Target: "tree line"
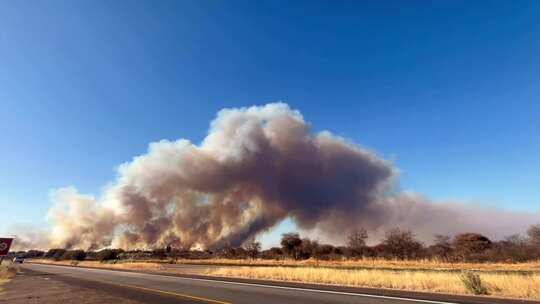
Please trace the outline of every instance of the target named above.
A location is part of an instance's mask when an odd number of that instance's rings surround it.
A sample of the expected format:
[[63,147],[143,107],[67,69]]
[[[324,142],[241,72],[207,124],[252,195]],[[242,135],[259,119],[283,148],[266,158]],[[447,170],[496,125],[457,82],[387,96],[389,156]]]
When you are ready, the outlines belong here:
[[187,250],[170,246],[148,250],[137,250],[125,251],[121,249],[105,249],[98,251],[91,251],[58,249],[51,249],[46,252],[37,250],[31,250],[24,252],[14,252],[10,254],[30,258],[44,258],[58,260],[94,260],[103,261],[123,259],[168,259],[172,261],[179,259],[209,259],[214,258],[237,259],[284,259],[303,260],[307,259],[330,260],[358,259],[363,258],[405,260],[432,259],[447,262],[522,262],[540,259],[540,225],[532,225],[525,236],[517,235],[508,236],[502,240],[494,241],[485,236],[478,233],[462,233],[453,237],[442,235],[435,235],[432,244],[427,246],[416,238],[412,231],[398,228],[391,229],[387,232],[381,242],[373,246],[367,246],[368,234],[365,229],[357,229],[348,235],[346,246],[336,246],[329,244],[322,244],[315,240],[303,238],[296,232],[286,233],[281,236],[280,246],[262,250],[260,242],[249,242],[240,247],[223,246],[209,250]]

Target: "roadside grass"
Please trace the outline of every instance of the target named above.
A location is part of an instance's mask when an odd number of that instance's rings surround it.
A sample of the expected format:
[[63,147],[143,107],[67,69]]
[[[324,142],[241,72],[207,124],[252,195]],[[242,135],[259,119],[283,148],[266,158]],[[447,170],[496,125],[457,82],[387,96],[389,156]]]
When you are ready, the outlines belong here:
[[68,261],[55,261],[48,259],[32,259],[36,262],[69,265],[73,263],[77,263],[82,266],[93,267],[103,267],[104,262],[109,268],[112,265],[119,265],[111,267],[124,267],[144,269],[149,268],[158,270],[160,265],[170,263],[188,265],[236,266],[250,266],[271,267],[280,266],[305,268],[303,267],[321,267],[328,268],[358,270],[362,269],[393,270],[450,271],[458,272],[465,271],[492,272],[515,272],[527,274],[540,273],[540,261],[533,261],[522,263],[453,263],[442,261],[428,259],[422,260],[398,260],[372,259],[368,258],[353,260],[335,260],[329,261],[312,259],[297,261],[288,259],[276,260],[250,259],[183,259],[173,260],[169,259],[161,260],[154,259],[150,260],[123,260],[103,262],[95,261],[84,261],[80,262]]
[[17,269],[13,266],[9,265],[9,266],[4,265],[0,265],[0,293],[2,293],[3,292],[2,285],[6,283],[16,275],[17,271]]
[[[540,261],[534,261],[523,263],[453,263],[431,259],[419,260],[397,260],[375,259],[366,258],[354,260],[340,260],[332,261],[318,260],[311,258],[310,259],[298,261],[286,259],[282,260],[242,259],[202,259],[198,260],[188,259],[180,259],[174,262],[178,264],[211,265],[234,266],[259,266],[264,267],[268,266],[307,267],[320,267],[342,269],[368,269],[391,270],[433,270],[437,271],[442,270],[459,272],[464,270],[496,272],[540,272]],[[159,263],[163,263],[167,261],[152,260],[152,262]]]
[[[274,267],[224,267],[205,271],[205,275],[243,278],[324,284],[361,287],[385,288],[432,292],[438,292],[458,294],[480,294],[467,287],[463,280],[463,274],[456,272],[440,271],[436,272],[430,271],[400,271],[369,269],[354,270],[316,267],[289,267],[278,266]],[[483,273],[479,275],[481,287],[486,289],[484,294],[495,296],[534,299],[540,299],[540,274]]]
[[135,270],[158,271],[164,268],[162,264],[150,262],[145,262],[125,260],[120,260],[115,262],[114,260],[101,262],[99,261],[56,261],[45,259],[33,259],[28,261],[30,261],[38,263],[60,265],[71,266],[79,266],[95,268],[111,268],[116,269]]

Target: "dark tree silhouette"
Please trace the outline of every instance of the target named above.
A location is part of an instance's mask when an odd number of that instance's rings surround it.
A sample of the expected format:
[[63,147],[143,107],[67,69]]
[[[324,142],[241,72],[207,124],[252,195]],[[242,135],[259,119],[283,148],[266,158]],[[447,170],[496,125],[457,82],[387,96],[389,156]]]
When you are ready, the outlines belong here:
[[281,244],[284,253],[290,257],[296,260],[300,259],[300,253],[301,249],[302,241],[298,233],[286,233],[282,235]]

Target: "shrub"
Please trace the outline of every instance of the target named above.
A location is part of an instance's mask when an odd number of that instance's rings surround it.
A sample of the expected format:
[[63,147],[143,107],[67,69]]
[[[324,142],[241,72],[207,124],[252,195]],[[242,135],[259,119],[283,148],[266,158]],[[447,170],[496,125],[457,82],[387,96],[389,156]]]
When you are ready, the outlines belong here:
[[96,259],[103,262],[104,261],[114,260],[117,259],[119,254],[123,252],[123,250],[119,249],[103,249],[95,254]]
[[58,249],[58,248],[56,249],[51,249],[45,254],[45,258],[48,258],[53,259],[57,261],[62,259],[67,250],[63,249]]
[[166,258],[167,257],[167,253],[166,249],[161,248],[157,248],[152,250],[152,257],[155,258],[162,260]]
[[81,261],[85,259],[87,254],[86,253],[84,250],[69,250],[64,253],[61,259],[66,260],[70,260]]
[[461,274],[460,278],[464,285],[467,290],[472,293],[476,295],[488,295],[488,291],[486,287],[487,286],[484,286],[479,275],[475,273],[469,271]]
[[278,260],[283,258],[283,252],[281,248],[277,247],[272,247],[272,248],[262,251],[260,255],[262,259],[273,259]]
[[43,257],[45,253],[43,251],[35,250],[28,250],[23,256],[26,258],[38,258]]
[[474,233],[464,233],[455,236],[452,244],[457,255],[460,260],[473,261],[481,261],[484,257],[482,255],[485,251],[491,248],[492,244],[491,240],[484,236],[480,234]]

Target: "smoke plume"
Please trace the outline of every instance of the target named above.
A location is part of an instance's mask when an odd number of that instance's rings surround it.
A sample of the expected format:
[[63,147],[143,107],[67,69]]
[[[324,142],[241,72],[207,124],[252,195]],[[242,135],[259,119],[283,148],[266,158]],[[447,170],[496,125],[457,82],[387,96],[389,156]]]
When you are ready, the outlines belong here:
[[129,248],[149,248],[171,244],[185,248],[205,248],[226,244],[236,246],[273,227],[285,218],[290,218],[304,231],[313,231],[335,242],[341,241],[346,232],[359,226],[365,227],[376,235],[389,228],[397,226],[411,229],[424,239],[429,239],[436,233],[448,234],[472,230],[496,236],[521,230],[538,215],[525,215],[450,203],[433,203],[420,195],[393,191],[397,178],[397,172],[392,163],[359,146],[328,132],[313,133],[301,114],[282,103],[272,103],[265,106],[223,110],[218,113],[205,139],[198,146],[184,139],[151,143],[147,153],[119,166],[117,180],[107,187],[100,198],[78,193],[73,187],[56,190],[51,196],[53,206],[48,214],[51,222],[50,246],[95,249],[110,246]]

